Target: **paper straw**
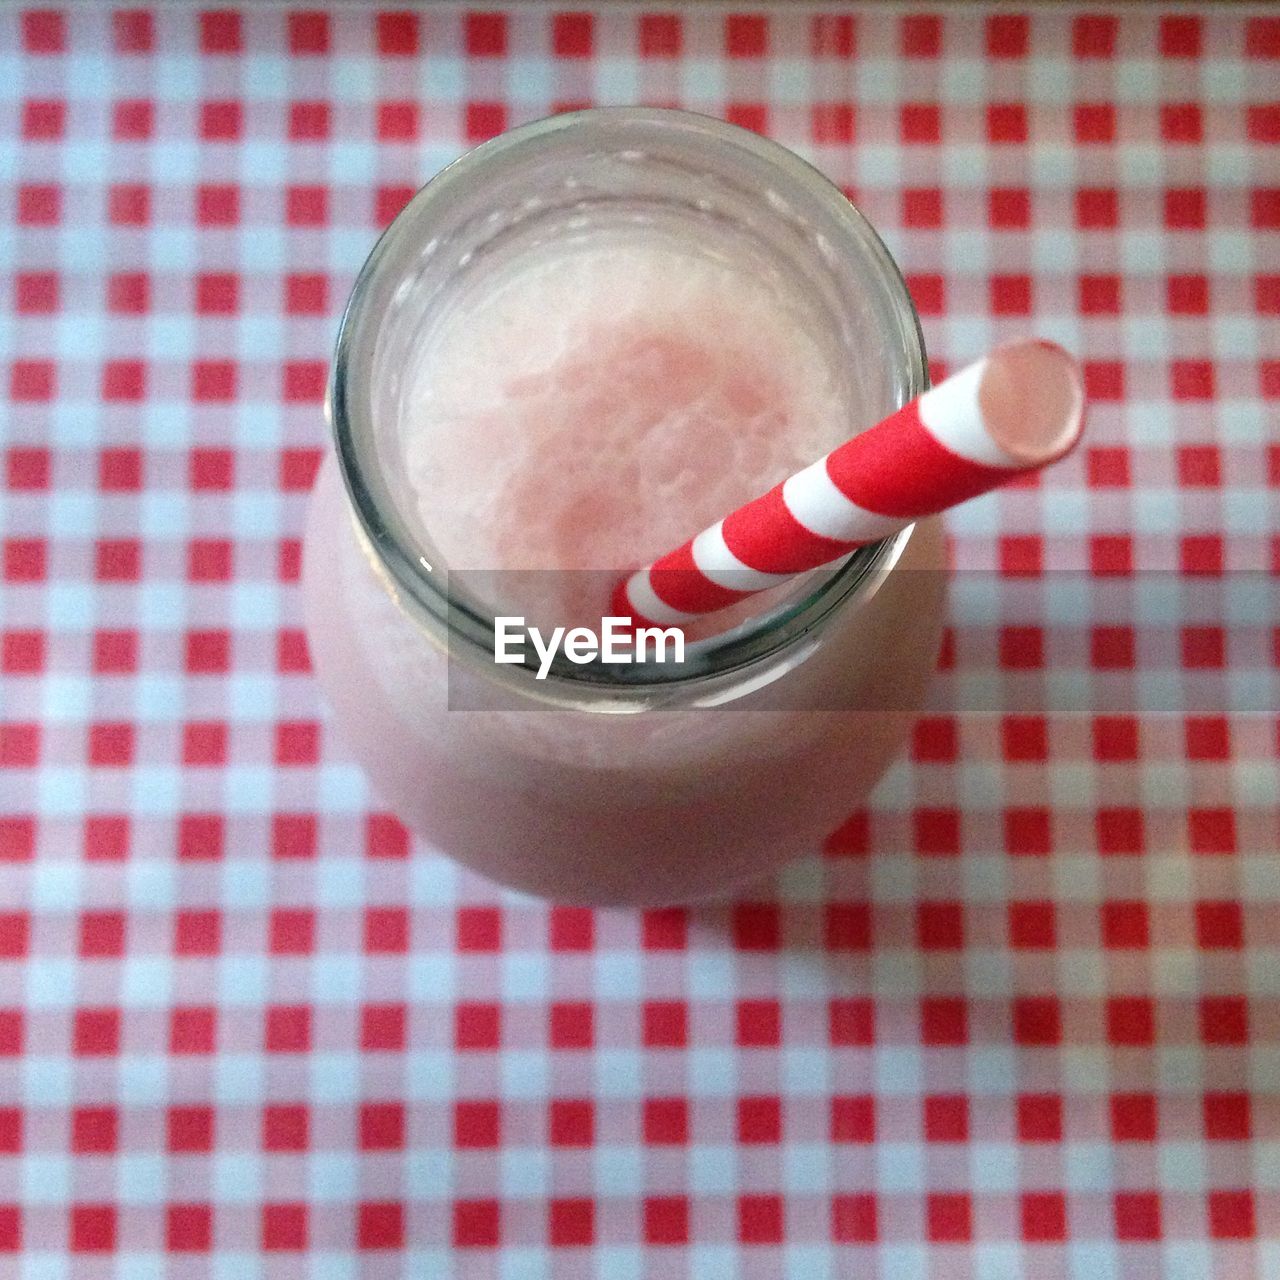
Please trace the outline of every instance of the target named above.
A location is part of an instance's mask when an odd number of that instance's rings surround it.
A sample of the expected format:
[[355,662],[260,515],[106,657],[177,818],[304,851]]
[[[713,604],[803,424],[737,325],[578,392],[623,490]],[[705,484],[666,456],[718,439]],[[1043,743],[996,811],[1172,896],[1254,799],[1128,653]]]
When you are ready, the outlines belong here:
[[960,371],[782,483],[618,584],[612,600],[612,613],[646,624],[679,625],[782,583],[800,573],[835,562],[855,548],[886,538],[920,518],[940,512],[1062,458],[1078,442],[1083,422],[1083,379],[1078,363],[1060,346],[1039,339],[1010,343]]

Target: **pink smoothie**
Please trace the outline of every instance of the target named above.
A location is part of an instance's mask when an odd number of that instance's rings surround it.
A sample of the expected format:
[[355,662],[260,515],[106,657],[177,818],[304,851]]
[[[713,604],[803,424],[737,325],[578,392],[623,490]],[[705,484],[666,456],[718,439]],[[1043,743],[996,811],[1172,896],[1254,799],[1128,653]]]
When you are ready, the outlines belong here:
[[[614,230],[552,257],[522,260],[440,321],[424,343],[407,386],[402,434],[405,464],[423,530],[449,567],[459,569],[628,569],[651,559],[808,463],[845,436],[852,406],[807,326],[803,301],[716,257],[647,233]],[[549,604],[561,623],[605,602],[570,598],[594,580],[566,575],[546,584],[557,596]]]
[[[874,594],[831,621],[817,650],[778,681],[783,711],[730,706],[614,715],[578,710],[450,711],[442,653],[394,602],[353,526],[332,460],[322,470],[311,513],[305,554],[313,658],[341,728],[383,799],[434,846],[498,881],[549,897],[600,903],[658,903],[702,897],[811,850],[860,801],[899,747],[932,667],[941,623],[942,575],[907,571],[942,567],[941,534],[931,521],[917,527],[897,568]],[[846,364],[835,364],[803,296],[730,260],[649,232],[615,230],[485,275],[427,327],[401,382],[399,460],[425,554],[452,569],[629,569],[650,560],[811,461],[885,411]],[[590,577],[527,575],[535,598],[493,600],[499,608],[569,622],[599,616],[606,600]]]

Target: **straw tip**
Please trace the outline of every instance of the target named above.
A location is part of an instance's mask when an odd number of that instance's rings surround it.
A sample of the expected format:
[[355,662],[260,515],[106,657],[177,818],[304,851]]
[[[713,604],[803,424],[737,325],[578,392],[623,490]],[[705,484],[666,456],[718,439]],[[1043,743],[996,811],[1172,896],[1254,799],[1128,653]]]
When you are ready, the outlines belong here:
[[980,383],[979,394],[984,422],[995,443],[1020,465],[1034,468],[1060,459],[1078,443],[1084,424],[1084,380],[1080,363],[1059,344],[1043,339],[1026,339],[998,347],[988,359]]

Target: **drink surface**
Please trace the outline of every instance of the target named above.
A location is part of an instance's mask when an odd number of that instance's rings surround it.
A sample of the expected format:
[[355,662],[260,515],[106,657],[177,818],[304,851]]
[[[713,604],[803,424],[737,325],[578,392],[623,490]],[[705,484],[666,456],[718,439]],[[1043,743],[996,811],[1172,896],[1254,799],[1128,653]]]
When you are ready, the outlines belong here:
[[[401,435],[406,472],[425,537],[450,569],[623,571],[652,559],[820,456],[860,424],[845,370],[833,369],[802,296],[723,253],[644,227],[615,227],[550,252],[535,252],[484,275],[427,327],[405,382]],[[598,618],[606,600],[579,597],[602,590],[608,579],[567,575],[544,582],[557,623]]]

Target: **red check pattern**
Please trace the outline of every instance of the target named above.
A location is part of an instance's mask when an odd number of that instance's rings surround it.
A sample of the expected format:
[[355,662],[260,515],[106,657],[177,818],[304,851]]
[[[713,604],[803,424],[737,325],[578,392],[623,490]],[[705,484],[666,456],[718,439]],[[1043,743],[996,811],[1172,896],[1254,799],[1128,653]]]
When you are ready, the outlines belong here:
[[[1280,817],[1276,796],[1280,638],[1270,589],[1280,571],[1280,160],[1280,17],[1263,7],[934,8],[512,8],[12,6],[0,11],[0,382],[6,398],[0,456],[0,1274],[29,1276],[402,1275],[441,1277],[1262,1276],[1280,1274]],[[372,801],[318,705],[300,625],[298,573],[304,502],[324,441],[319,405],[336,314],[377,231],[440,164],[507,125],[582,104],[634,101],[691,106],[769,133],[809,157],[859,201],[904,265],[938,375],[1029,329],[1062,342],[1085,359],[1093,414],[1087,446],[1051,474],[970,505],[952,523],[957,588],[935,701],[872,802],[771,886],[713,908],[624,914],[545,906],[494,891],[417,846]]]

